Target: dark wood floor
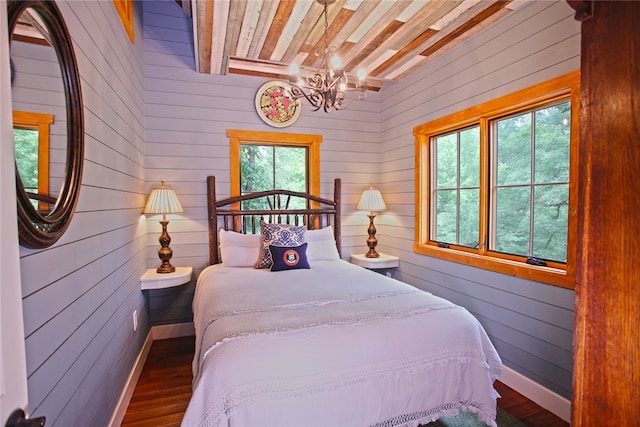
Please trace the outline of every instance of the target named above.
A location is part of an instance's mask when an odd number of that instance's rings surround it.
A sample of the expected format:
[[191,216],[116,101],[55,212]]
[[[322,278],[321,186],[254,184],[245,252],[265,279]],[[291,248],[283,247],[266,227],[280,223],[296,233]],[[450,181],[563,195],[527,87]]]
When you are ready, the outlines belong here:
[[[194,340],[193,336],[154,341],[124,418],[122,427],[150,427],[179,426],[191,395],[191,364],[194,352]],[[495,387],[502,397],[498,401],[498,405],[530,427],[567,427],[569,424],[498,381]]]

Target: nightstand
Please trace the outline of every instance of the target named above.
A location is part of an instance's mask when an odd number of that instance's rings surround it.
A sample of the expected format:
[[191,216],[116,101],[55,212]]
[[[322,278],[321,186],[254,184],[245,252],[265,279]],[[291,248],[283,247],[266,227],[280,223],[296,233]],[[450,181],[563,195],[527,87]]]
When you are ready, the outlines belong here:
[[157,273],[155,268],[147,270],[140,279],[141,290],[158,289],[162,289],[182,285],[191,281],[193,269],[192,267],[176,267],[174,272],[170,273],[162,273],[164,274]]
[[395,256],[379,253],[380,256],[377,258],[368,258],[363,254],[353,254],[350,259],[351,263],[355,264],[368,269],[381,269],[394,268],[399,266],[399,258]]

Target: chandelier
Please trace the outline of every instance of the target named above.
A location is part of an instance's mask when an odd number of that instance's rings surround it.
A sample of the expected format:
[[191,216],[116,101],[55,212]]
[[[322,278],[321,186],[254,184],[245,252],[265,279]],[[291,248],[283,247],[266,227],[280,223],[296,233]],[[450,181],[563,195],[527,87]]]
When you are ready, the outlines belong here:
[[350,84],[347,73],[341,67],[341,61],[334,46],[329,46],[328,33],[328,19],[327,6],[337,0],[316,0],[324,6],[324,49],[315,53],[318,57],[322,56],[319,68],[308,74],[301,77],[299,65],[293,62],[290,67],[290,76],[291,96],[296,99],[304,97],[312,106],[314,112],[322,108],[326,112],[347,108],[347,92],[358,91],[358,100],[364,100],[367,95],[367,84],[365,80],[366,70],[362,69],[358,71],[357,80]]

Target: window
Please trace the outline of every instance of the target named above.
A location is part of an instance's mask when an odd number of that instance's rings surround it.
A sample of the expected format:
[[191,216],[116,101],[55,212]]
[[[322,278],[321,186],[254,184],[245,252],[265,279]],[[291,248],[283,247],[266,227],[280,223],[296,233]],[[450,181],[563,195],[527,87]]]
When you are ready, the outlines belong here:
[[252,192],[271,190],[276,188],[300,192],[308,192],[314,195],[319,196],[319,175],[320,144],[323,138],[319,135],[294,134],[284,133],[232,130],[228,130],[227,134],[230,140],[231,176],[231,197]]
[[578,131],[579,72],[559,78],[419,126],[415,128],[418,178],[416,184],[416,252],[516,276],[572,288],[575,284],[576,201],[577,193],[576,183]]
[[49,201],[55,204],[56,198],[49,199],[50,193],[49,173],[50,165],[49,147],[50,143],[50,126],[54,121],[54,115],[46,114],[13,111],[14,142],[14,153],[16,165],[26,193],[34,196],[30,199],[37,210],[46,211],[50,209]]

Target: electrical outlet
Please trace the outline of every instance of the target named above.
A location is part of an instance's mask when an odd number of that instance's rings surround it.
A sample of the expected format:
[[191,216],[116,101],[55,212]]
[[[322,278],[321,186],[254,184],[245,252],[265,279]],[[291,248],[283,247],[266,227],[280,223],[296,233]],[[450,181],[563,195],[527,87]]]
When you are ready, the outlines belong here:
[[137,310],[134,310],[133,315],[133,330],[137,332],[138,322]]
[[387,271],[386,274],[387,277],[392,277],[392,275],[390,271]]

